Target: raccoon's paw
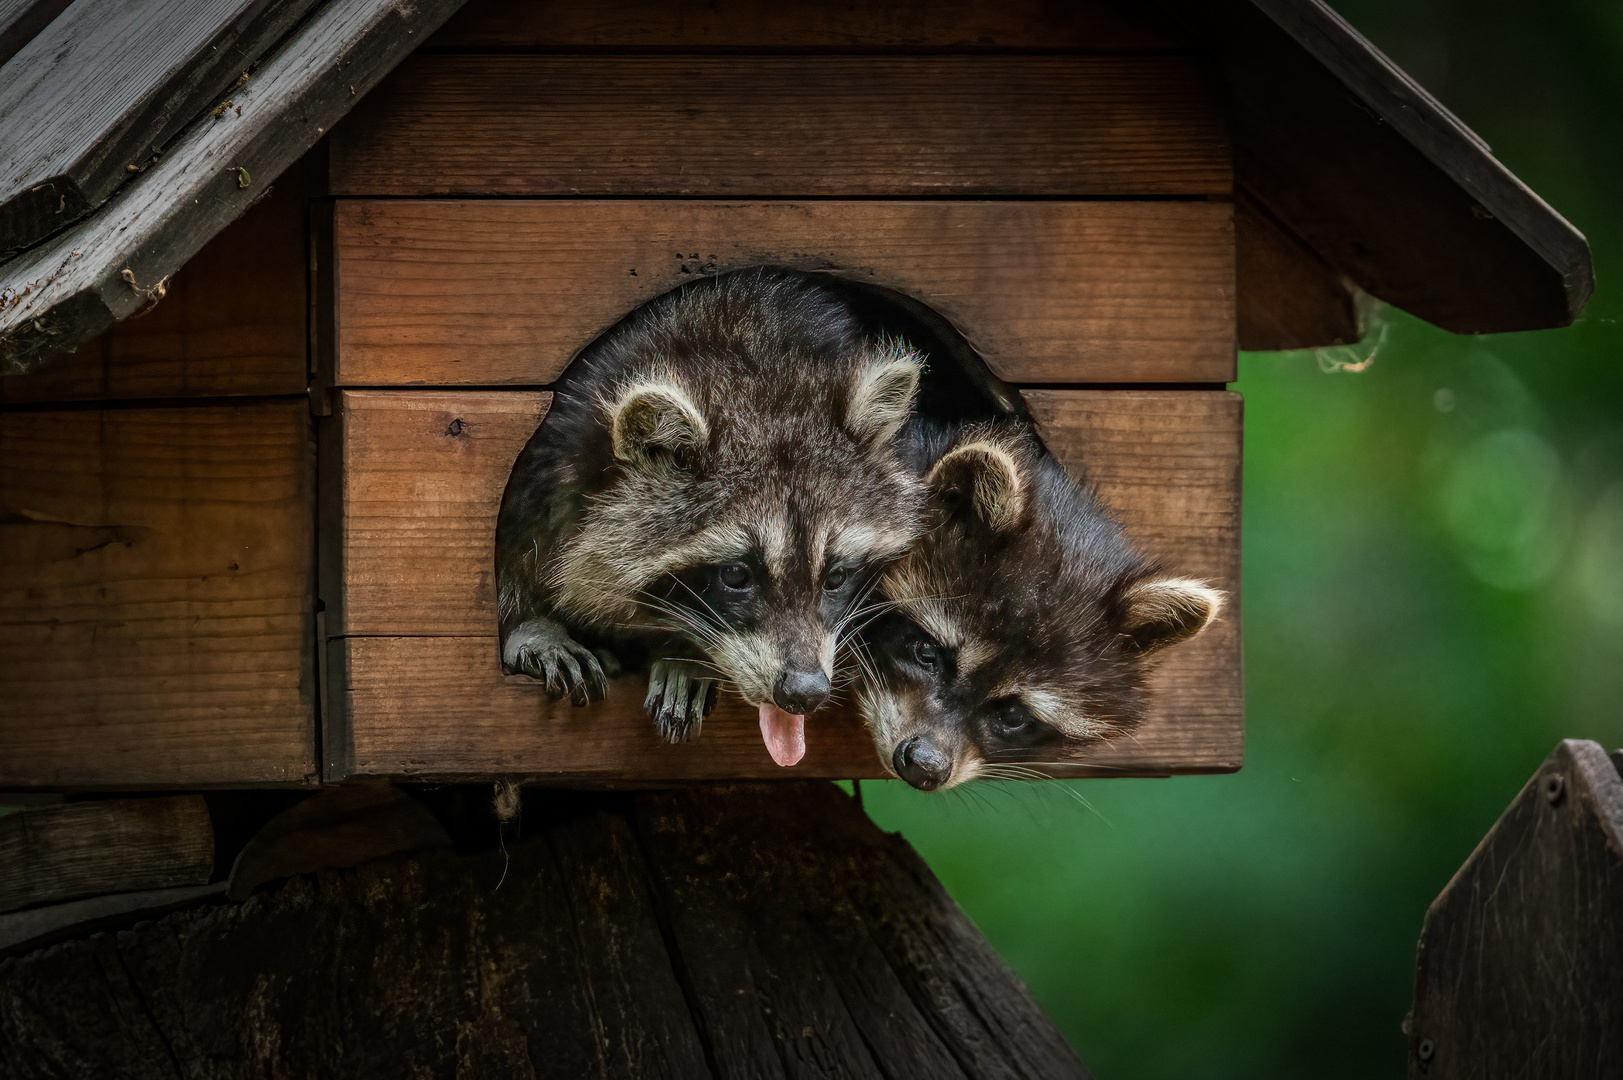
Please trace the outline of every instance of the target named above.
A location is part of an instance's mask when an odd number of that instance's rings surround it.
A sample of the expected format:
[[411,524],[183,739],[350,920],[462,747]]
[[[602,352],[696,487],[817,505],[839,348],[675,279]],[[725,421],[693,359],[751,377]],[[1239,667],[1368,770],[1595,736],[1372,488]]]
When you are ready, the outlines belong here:
[[548,694],[556,700],[567,696],[578,707],[607,696],[607,681],[602,664],[594,653],[574,640],[562,626],[547,619],[531,619],[515,628],[509,635],[503,651],[503,665],[508,672],[526,674],[542,682]]
[[697,737],[701,729],[703,718],[713,710],[716,700],[717,683],[705,668],[693,662],[677,659],[655,660],[650,667],[648,696],[645,701],[645,708],[664,739],[671,743],[685,742]]

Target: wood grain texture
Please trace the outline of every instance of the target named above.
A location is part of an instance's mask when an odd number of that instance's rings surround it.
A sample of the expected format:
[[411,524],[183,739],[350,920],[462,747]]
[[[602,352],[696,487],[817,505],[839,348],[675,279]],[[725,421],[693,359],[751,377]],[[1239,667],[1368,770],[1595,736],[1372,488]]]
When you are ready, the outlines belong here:
[[312,7],[312,0],[157,0],[133,4],[120,0],[78,0],[0,67],[0,146],[6,146],[5,172],[0,175],[0,255],[27,247],[95,209],[132,176],[150,165],[176,134],[230,89],[270,45],[283,36]]
[[306,155],[279,178],[268,196],[219,233],[172,276],[163,300],[140,317],[126,320],[71,353],[58,355],[28,372],[0,371],[0,403],[292,394],[304,393],[307,385],[306,202],[325,182],[317,161]]
[[1585,740],[1564,740],[1551,754],[1428,909],[1419,945],[1413,1010],[1405,1029],[1409,1036],[1408,1076],[1413,1080],[1449,1080],[1497,1076],[1558,1077],[1612,1077],[1623,1075],[1623,1042],[1618,1037],[1623,1008],[1623,927],[1617,916],[1623,905],[1623,781],[1600,745]]
[[0,912],[100,894],[207,884],[214,866],[214,836],[208,809],[202,796],[80,802],[10,814],[0,819]]
[[402,64],[332,135],[332,192],[362,196],[506,195],[535,196],[883,197],[1208,195],[1231,189],[1230,155],[1221,110],[1193,60],[1179,56],[788,56],[684,57],[417,56]]
[[[115,933],[70,942],[0,963],[0,1057],[21,1077],[261,1077],[269,1060],[288,1075],[528,1077],[781,1078],[821,1076],[1085,1078],[1089,1073],[1020,983],[904,841],[879,830],[832,784],[776,784],[609,797],[578,793],[529,793],[524,839],[505,850],[430,851],[291,882],[239,905],[202,906]],[[477,835],[495,834],[488,815]]]
[[0,65],[4,65],[25,45],[42,31],[68,6],[71,0],[0,0]]
[[1099,0],[1065,3],[1052,0],[1009,0],[995,5],[969,0],[786,0],[775,3],[739,0],[471,0],[428,41],[427,50],[510,52],[633,51],[959,52],[1149,51],[1188,48],[1187,40],[1147,5]]
[[311,147],[391,68],[458,6],[452,0],[330,0],[280,42],[242,87],[233,91],[233,107],[216,122],[194,124],[176,137],[158,161],[111,197],[93,216],[0,265],[0,370],[27,370],[50,356],[69,351],[150,304],[157,287],[264,193],[265,187]]
[[99,930],[151,919],[213,899],[224,898],[226,882],[210,884],[102,895],[0,915],[0,958],[25,954],[62,940],[86,936]]
[[1240,350],[1287,350],[1350,344],[1361,338],[1355,286],[1246,193],[1237,192],[1235,210],[1237,340]]
[[[724,786],[719,798],[704,790],[649,792],[635,801],[637,830],[691,996],[718,1051],[718,1074],[730,1076],[1087,1077],[1088,1071],[914,851],[898,835],[882,835],[851,800],[827,784]],[[750,973],[750,993],[739,995],[739,971]]]
[[1160,0],[1160,5],[1221,68],[1230,96],[1238,182],[1324,258],[1363,290],[1453,332],[1502,332],[1568,325],[1593,291],[1593,269],[1586,239],[1493,156],[1486,144],[1321,0]]
[[542,385],[552,381],[576,352],[636,306],[699,274],[742,265],[771,263],[842,274],[892,287],[932,306],[964,332],[998,375],[1010,382],[1227,382],[1235,378],[1232,205],[1202,202],[1051,202],[339,201],[334,222],[337,302],[337,383],[345,385]]
[[[497,654],[493,552],[496,514],[512,463],[546,410],[547,395],[539,392],[350,390],[341,393],[342,502],[332,523],[342,569],[322,572],[330,642],[326,776],[457,777],[509,774],[615,781],[784,776],[764,751],[754,710],[725,700],[694,743],[672,747],[659,742],[641,709],[644,686],[635,678],[618,680],[606,705],[581,710],[550,702],[532,680],[500,674]],[[1240,403],[1227,392],[1033,391],[1025,395],[1047,444],[1067,466],[1086,469],[1135,538],[1177,570],[1206,577],[1231,593],[1230,610],[1210,632],[1173,652],[1155,677],[1157,705],[1136,738],[1093,748],[1081,759],[1100,775],[1222,771],[1239,767],[1241,748],[1238,591]],[[859,718],[843,710],[810,722],[808,755],[792,776],[873,777],[885,775]]]
[[222,407],[6,412],[0,420],[0,785],[25,787],[271,784],[306,782],[313,772],[313,597],[314,457],[307,403],[293,399]]

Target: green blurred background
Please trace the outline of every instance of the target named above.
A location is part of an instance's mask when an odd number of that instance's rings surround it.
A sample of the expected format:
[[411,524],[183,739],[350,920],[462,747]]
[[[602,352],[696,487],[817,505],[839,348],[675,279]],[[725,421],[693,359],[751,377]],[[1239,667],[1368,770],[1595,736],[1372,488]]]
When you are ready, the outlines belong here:
[[1532,334],[1458,338],[1394,311],[1374,363],[1361,373],[1334,371],[1315,353],[1241,354],[1239,390],[1246,396],[1244,564],[1247,766],[1235,776],[990,786],[948,796],[921,795],[897,783],[863,785],[871,816],[910,839],[1102,1078],[1396,1076],[1404,1071],[1415,945],[1425,908],[1560,737],[1623,745],[1623,317],[1614,283],[1623,257],[1623,4],[1615,0],[1340,0],[1336,9],[1486,139],[1509,167],[1590,238],[1598,283],[1595,297],[1573,328]]

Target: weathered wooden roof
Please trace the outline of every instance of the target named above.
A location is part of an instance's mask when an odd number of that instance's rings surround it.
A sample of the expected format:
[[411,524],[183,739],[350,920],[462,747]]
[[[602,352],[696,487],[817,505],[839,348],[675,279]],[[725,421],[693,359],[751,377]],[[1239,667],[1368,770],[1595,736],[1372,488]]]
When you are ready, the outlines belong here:
[[1230,90],[1237,188],[1259,202],[1361,289],[1455,333],[1482,333],[1539,329],[1570,324],[1594,290],[1590,254],[1585,237],[1496,159],[1488,145],[1321,0],[1157,0],[1220,66]]
[[0,367],[25,370],[54,353],[69,350],[163,296],[168,277],[262,194],[280,173],[311,146],[365,93],[460,5],[460,0],[136,0],[0,1],[0,44],[13,51],[0,70],[0,258],[0,329]]
[[[77,345],[162,297],[168,276],[266,190],[270,182],[461,4],[457,0],[0,0],[0,143],[6,155],[0,179],[0,367],[19,371]],[[1566,325],[1586,303],[1594,280],[1584,237],[1499,163],[1485,144],[1320,0],[1157,0],[1163,12],[1216,61],[1230,89],[1238,196],[1264,210],[1359,288],[1452,331],[1494,332]]]

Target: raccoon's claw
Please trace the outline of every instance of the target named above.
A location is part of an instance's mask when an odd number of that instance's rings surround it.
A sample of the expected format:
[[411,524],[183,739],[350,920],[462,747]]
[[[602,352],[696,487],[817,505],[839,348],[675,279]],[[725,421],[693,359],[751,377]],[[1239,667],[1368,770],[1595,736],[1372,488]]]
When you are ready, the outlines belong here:
[[645,700],[645,708],[664,739],[671,743],[685,742],[698,736],[704,717],[714,709],[716,698],[716,681],[699,665],[677,659],[655,660],[650,668],[648,696]]
[[563,627],[546,619],[533,619],[522,624],[509,634],[503,653],[504,667],[510,672],[526,674],[542,682],[548,694],[556,700],[567,696],[576,707],[607,696],[607,680],[601,663],[594,653],[574,640]]

